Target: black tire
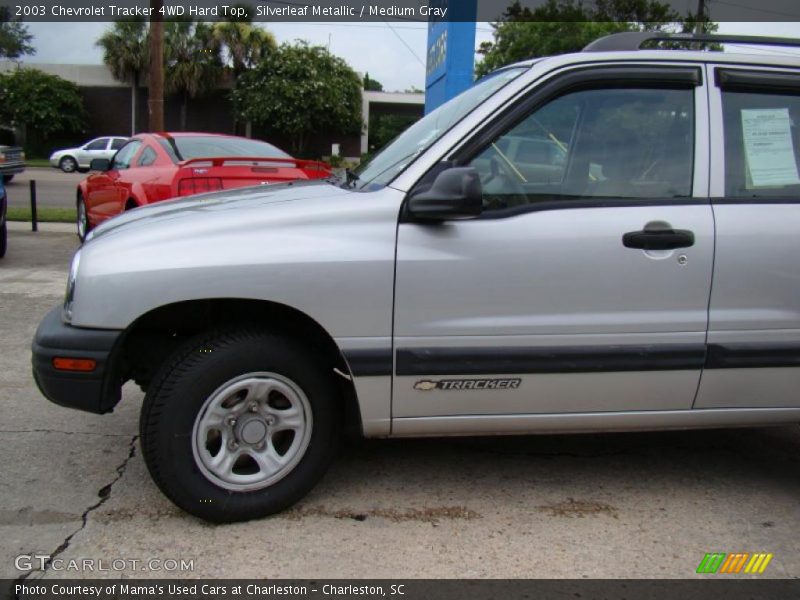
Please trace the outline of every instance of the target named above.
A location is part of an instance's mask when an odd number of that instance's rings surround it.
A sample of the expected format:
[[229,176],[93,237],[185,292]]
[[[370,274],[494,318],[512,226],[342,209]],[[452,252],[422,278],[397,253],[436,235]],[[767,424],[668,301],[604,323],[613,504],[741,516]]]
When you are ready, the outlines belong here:
[[78,170],[78,164],[77,160],[73,157],[69,156],[65,156],[60,159],[59,163],[59,167],[63,172],[68,173],[72,173]]
[[[197,336],[176,351],[165,363],[150,385],[142,407],[140,422],[141,446],[148,470],[161,491],[180,508],[197,517],[216,523],[242,521],[259,518],[284,510],[306,495],[325,473],[337,448],[341,426],[341,413],[336,383],[331,370],[324,368],[321,360],[290,339],[251,327],[238,327]],[[195,421],[202,418],[202,409],[220,388],[243,376],[261,372],[276,374],[292,382],[304,393],[310,407],[312,424],[307,446],[294,465],[282,478],[260,489],[245,491],[227,489],[204,474],[195,453]]]
[[0,227],[0,258],[4,257],[6,253],[7,247],[7,223],[5,220]]
[[[82,243],[85,239],[86,235],[91,231],[92,227],[88,214],[84,199],[81,192],[79,192],[76,207],[76,231],[78,238]],[[83,223],[82,220],[86,220]]]
[[10,174],[12,175],[3,175],[3,181],[4,183],[8,183],[12,181],[14,178],[14,174]]

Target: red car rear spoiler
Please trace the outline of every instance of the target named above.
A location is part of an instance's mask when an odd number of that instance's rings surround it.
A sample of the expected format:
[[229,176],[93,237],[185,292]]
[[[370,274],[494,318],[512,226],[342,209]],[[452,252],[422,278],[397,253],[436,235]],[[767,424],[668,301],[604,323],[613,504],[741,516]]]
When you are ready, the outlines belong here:
[[223,166],[227,162],[252,163],[261,163],[249,166],[258,166],[273,165],[279,162],[281,166],[286,165],[301,169],[324,171],[331,172],[331,167],[327,163],[317,161],[289,158],[250,157],[242,156],[231,156],[229,157],[219,157],[195,158],[186,160],[179,163],[179,167],[184,167],[199,163],[206,164],[211,163],[212,166],[217,167]]

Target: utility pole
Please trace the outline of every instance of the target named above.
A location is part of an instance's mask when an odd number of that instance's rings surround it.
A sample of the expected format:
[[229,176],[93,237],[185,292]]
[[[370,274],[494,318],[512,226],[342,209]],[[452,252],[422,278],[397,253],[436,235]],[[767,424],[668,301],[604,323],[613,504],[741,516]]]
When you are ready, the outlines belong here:
[[705,0],[698,0],[697,14],[696,15],[695,34],[699,35],[704,33],[705,13]]
[[163,40],[163,16],[161,12],[163,5],[163,0],[150,0],[151,13],[150,24],[150,64],[148,104],[149,114],[149,130],[155,132],[164,131],[164,63]]

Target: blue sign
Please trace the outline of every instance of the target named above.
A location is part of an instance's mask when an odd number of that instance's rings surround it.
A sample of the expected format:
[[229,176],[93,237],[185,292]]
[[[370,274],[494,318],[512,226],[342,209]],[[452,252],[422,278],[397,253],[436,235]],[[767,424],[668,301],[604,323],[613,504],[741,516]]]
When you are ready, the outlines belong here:
[[432,16],[428,26],[428,43],[426,77],[426,97],[425,110],[426,114],[470,87],[473,82],[477,5],[477,0],[440,0],[430,3],[430,7],[446,8],[447,21],[437,20]]

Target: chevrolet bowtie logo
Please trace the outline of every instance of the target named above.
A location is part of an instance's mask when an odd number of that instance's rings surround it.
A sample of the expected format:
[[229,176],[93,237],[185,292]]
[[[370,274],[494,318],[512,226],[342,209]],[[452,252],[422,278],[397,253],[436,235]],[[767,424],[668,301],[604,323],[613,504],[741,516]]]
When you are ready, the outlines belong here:
[[436,389],[438,383],[433,381],[427,380],[422,380],[415,382],[414,389],[418,390],[427,391],[431,390]]

